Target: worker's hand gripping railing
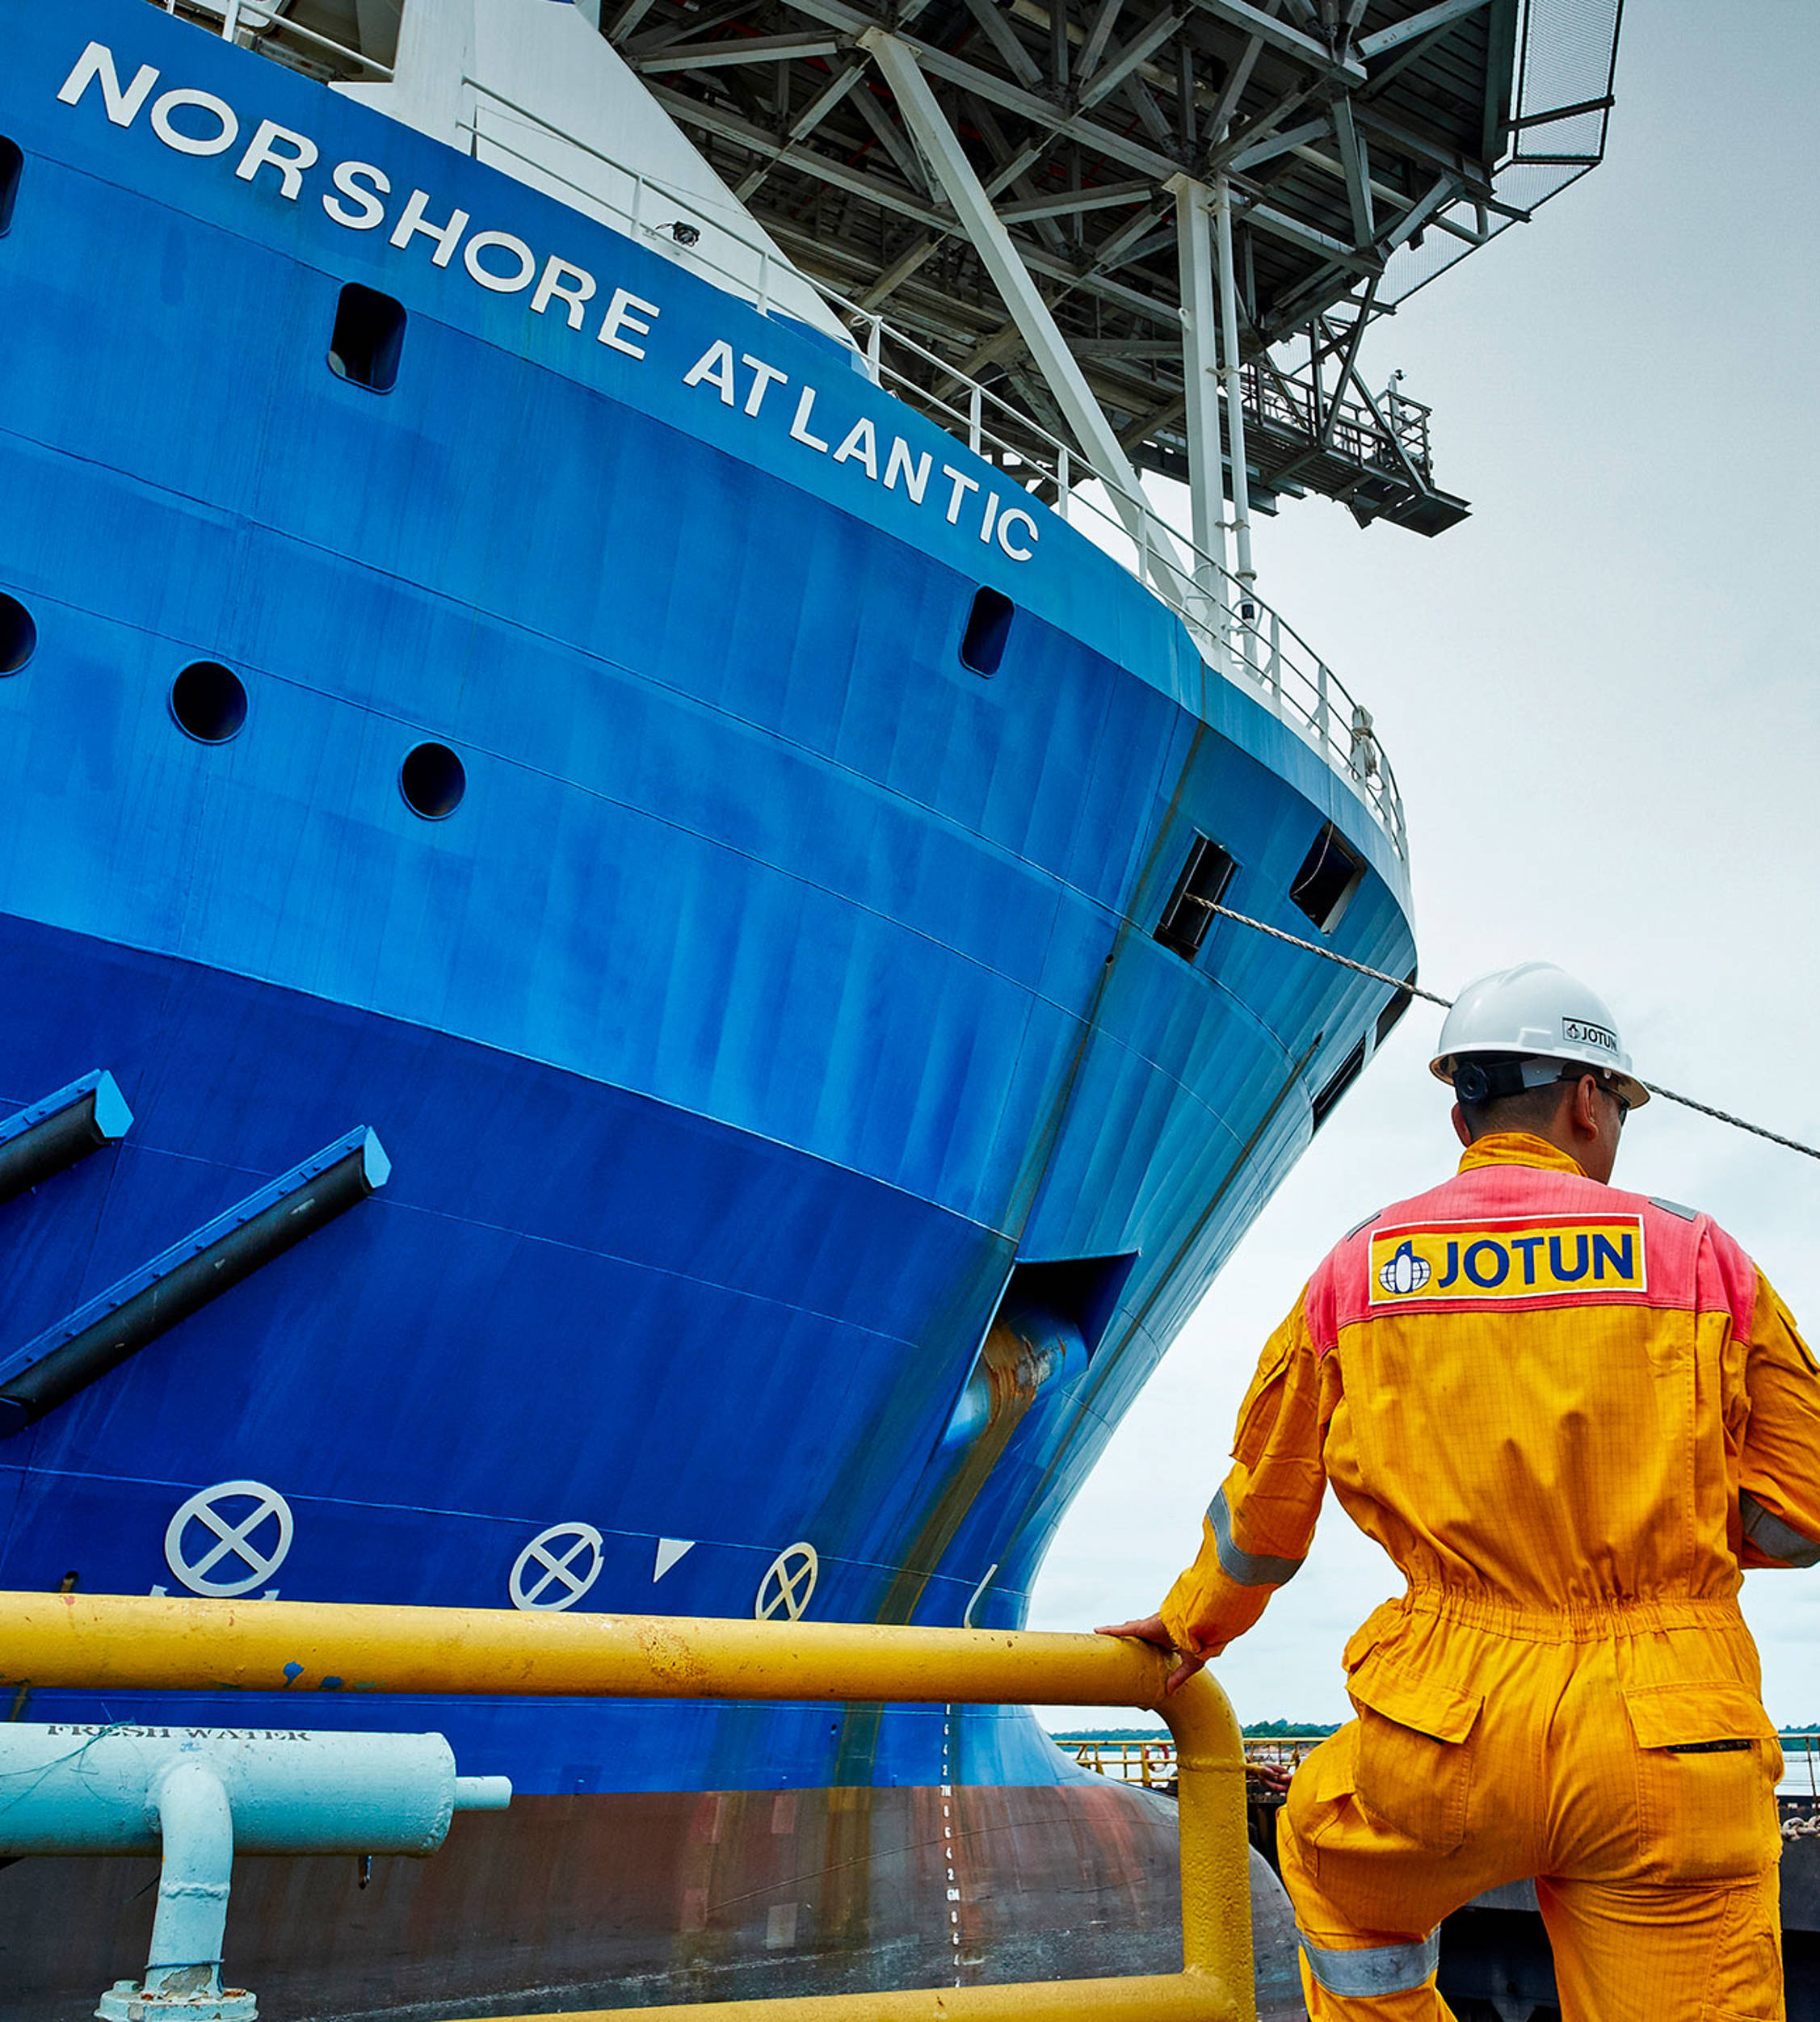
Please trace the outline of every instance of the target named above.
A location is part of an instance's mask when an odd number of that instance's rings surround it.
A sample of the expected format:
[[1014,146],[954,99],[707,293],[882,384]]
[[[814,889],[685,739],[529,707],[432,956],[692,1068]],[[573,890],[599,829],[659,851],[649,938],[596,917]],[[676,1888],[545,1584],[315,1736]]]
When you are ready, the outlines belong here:
[[1142,2022],[1255,2022],[1244,1762],[1241,1737],[1225,1695],[1205,1671],[1166,1698],[1162,1686],[1173,1660],[1144,1644],[1096,1637],[1022,1632],[309,1604],[11,1593],[0,1595],[0,1686],[107,1690],[232,1690],[297,1693],[324,1688],[377,1693],[1135,1706],[1159,1712],[1174,1732],[1178,1755],[1183,1969],[1181,1974],[702,2004],[636,2011],[648,2022],[904,2022],[938,2016],[953,2022],[1068,2022],[1117,2014]]

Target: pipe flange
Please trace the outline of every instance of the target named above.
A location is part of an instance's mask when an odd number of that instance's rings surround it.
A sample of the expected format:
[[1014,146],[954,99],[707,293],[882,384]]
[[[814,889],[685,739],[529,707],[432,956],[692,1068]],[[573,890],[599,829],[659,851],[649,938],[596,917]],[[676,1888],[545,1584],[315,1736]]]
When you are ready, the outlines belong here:
[[219,1988],[190,1993],[166,1990],[147,1993],[140,1980],[120,1980],[101,1996],[95,2013],[99,2022],[258,2022],[255,1996],[246,1989]]

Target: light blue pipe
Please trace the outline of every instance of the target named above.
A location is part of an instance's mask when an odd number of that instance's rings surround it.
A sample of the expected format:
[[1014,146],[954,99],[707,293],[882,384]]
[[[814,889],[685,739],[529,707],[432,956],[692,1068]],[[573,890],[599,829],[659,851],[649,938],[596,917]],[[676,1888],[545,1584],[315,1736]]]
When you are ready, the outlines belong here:
[[158,1781],[154,1797],[163,1848],[156,1914],[141,1994],[174,1998],[221,1994],[220,1975],[234,1848],[233,1815],[227,1792],[218,1772],[193,1755],[174,1761]]
[[149,2022],[181,2014],[187,2022],[254,2022],[254,1996],[221,1985],[225,1929],[234,1852],[430,1855],[442,1845],[455,1810],[504,1809],[512,1793],[506,1778],[458,1776],[451,1747],[441,1734],[363,1734],[18,1722],[0,1724],[0,1854],[121,1854],[162,1849],[162,1867],[149,1962],[142,1981],[122,1981],[102,1997],[96,2013],[106,2022]]

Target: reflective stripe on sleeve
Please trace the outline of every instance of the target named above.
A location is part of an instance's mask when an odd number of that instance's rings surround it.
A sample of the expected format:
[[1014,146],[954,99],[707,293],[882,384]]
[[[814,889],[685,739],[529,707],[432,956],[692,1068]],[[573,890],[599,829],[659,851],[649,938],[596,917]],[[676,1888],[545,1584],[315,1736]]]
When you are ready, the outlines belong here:
[[1313,1978],[1327,1992],[1343,1997],[1368,1998],[1418,1989],[1437,1970],[1439,1953],[1439,1926],[1424,1939],[1416,1942],[1357,1949],[1329,1949],[1316,1946],[1304,1936],[1299,1939]]
[[1206,1517],[1213,1529],[1219,1565],[1223,1573],[1236,1584],[1246,1587],[1273,1587],[1286,1583],[1301,1568],[1301,1559],[1247,1553],[1237,1546],[1233,1537],[1229,1511],[1223,1486],[1208,1508]]
[[[1740,1501],[1744,1533],[1764,1554],[1797,1568],[1810,1568],[1820,1564],[1820,1542],[1813,1541],[1775,1515],[1746,1491],[1741,1494]],[[1224,1565],[1224,1549],[1220,1555]]]

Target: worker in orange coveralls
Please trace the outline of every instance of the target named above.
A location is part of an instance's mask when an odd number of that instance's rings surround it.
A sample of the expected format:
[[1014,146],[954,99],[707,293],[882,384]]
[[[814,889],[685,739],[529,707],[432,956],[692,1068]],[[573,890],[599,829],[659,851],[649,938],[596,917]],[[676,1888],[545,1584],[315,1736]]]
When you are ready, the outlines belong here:
[[1440,2022],[1452,2013],[1435,1985],[1440,1919],[1492,1885],[1534,1877],[1566,2022],[1751,2022],[1784,2016],[1777,1893],[1779,1747],[1761,1701],[1759,1657],[1738,1606],[1742,1569],[1820,1563],[1820,1368],[1774,1291],[1739,1246],[1702,1213],[1608,1186],[1625,1114],[1647,1099],[1603,1003],[1562,970],[1531,962],[1470,986],[1448,1018],[1432,1070],[1455,1087],[1458,1175],[1370,1217],[1328,1255],[1266,1348],[1241,1410],[1232,1468],[1208,1513],[1201,1552],[1154,1616],[1107,1630],[1175,1650],[1177,1684],[1249,1628],[1306,1556],[1326,1486],[1404,1572],[1409,1591],[1372,1613],[1344,1652],[1355,1719],[1316,1749],[1293,1776],[1279,1835],[1282,1869],[1301,1934],[1303,1983],[1314,2022]]

